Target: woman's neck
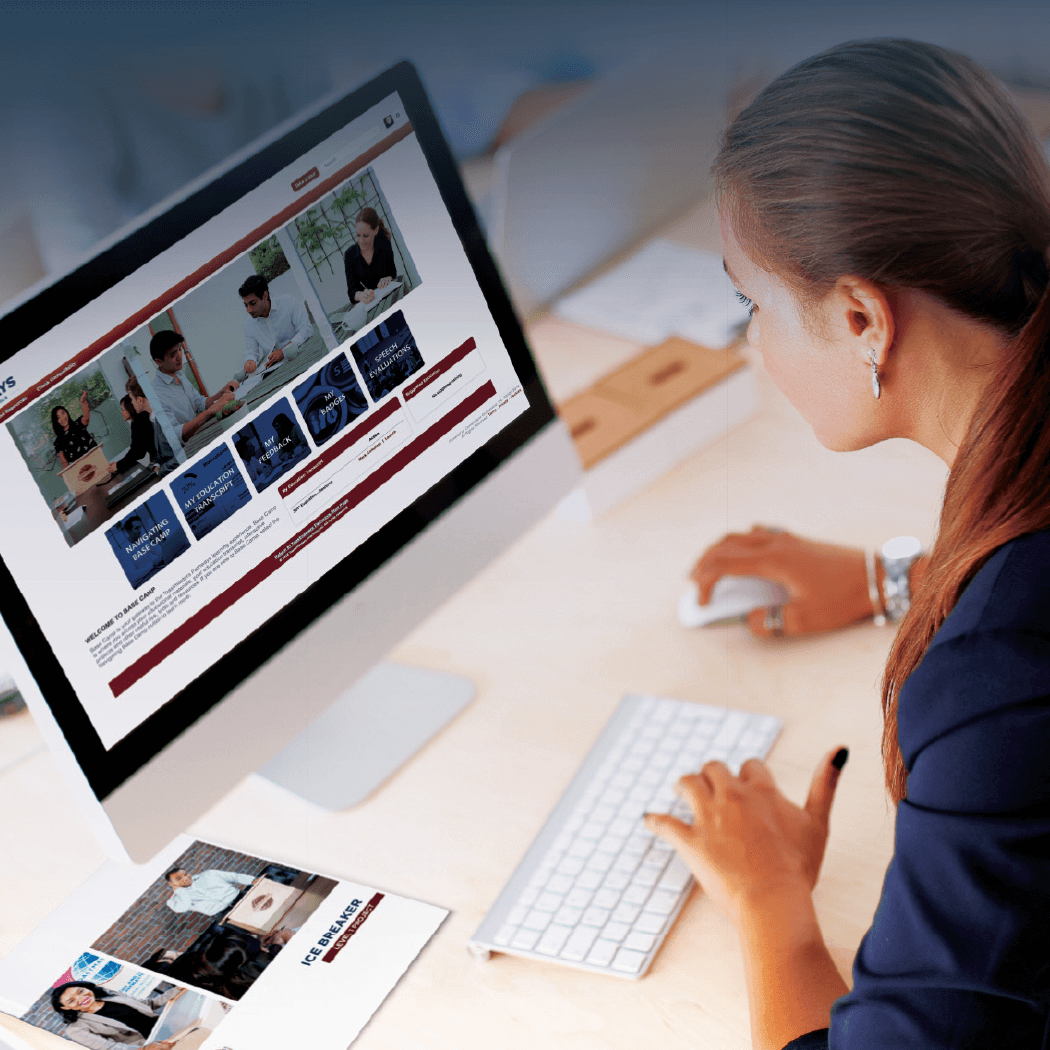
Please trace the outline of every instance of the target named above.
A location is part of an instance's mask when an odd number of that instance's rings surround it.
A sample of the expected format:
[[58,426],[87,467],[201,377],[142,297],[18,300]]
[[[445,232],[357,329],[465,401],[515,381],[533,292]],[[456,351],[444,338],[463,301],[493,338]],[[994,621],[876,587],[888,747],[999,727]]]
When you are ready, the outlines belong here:
[[932,451],[951,468],[975,412],[988,391],[1006,347],[1006,338],[989,326],[961,315],[929,295],[913,291],[899,296],[898,330],[902,336],[897,347],[895,369],[903,381],[898,389],[903,394],[898,411],[902,417],[899,435],[908,437]]

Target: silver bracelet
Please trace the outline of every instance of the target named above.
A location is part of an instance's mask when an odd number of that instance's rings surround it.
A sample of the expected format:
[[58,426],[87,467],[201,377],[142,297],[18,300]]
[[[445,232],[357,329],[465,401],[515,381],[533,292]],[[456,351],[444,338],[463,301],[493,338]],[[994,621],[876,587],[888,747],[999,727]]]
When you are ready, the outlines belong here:
[[887,619],[884,613],[877,584],[875,561],[875,551],[871,549],[865,549],[865,564],[869,599],[873,610],[873,620],[876,626],[882,627],[886,625]]

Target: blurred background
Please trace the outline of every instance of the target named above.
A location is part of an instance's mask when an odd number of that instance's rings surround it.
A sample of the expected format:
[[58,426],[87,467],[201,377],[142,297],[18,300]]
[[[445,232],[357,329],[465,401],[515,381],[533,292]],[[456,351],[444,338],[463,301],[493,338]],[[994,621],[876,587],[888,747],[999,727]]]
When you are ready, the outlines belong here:
[[0,0],[0,303],[10,301],[32,283],[70,268],[104,238],[261,134],[332,92],[349,90],[401,58],[415,62],[474,192],[484,194],[483,160],[527,126],[543,119],[625,64],[683,44],[724,88],[696,105],[728,108],[800,58],[837,42],[858,37],[896,35],[929,40],[966,51],[1017,88],[1045,92],[1050,86],[1050,5],[1034,0],[928,0],[882,3],[759,2],[755,0],[670,2],[479,3],[471,0],[374,4],[325,0],[158,0],[150,3]]

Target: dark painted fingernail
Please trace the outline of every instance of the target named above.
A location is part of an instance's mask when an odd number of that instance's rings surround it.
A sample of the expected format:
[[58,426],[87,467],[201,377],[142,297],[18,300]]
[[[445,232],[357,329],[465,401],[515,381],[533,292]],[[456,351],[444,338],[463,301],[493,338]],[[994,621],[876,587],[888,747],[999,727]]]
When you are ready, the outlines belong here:
[[841,771],[847,761],[849,756],[849,752],[848,748],[844,747],[838,750],[833,758],[831,763],[835,768],[836,770]]

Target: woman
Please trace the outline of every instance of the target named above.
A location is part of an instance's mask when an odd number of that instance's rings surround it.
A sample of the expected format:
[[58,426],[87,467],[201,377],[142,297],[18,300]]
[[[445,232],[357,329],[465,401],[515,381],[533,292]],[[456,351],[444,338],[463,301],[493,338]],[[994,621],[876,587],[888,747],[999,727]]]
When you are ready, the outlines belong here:
[[365,207],[358,214],[356,221],[356,243],[345,253],[344,262],[348,296],[351,304],[372,302],[377,289],[386,287],[397,275],[391,238],[386,226],[373,207]]
[[896,811],[895,851],[872,928],[861,943],[849,993],[824,946],[811,898],[826,844],[829,812],[845,749],[828,752],[801,810],[783,798],[763,763],[750,760],[736,777],[717,761],[679,783],[695,814],[691,828],[669,816],[648,816],[648,826],[679,848],[708,894],[728,912],[737,927],[745,958],[754,1045],[757,1049],[1043,1048],[1050,1030],[1050,540],[1050,174],[1040,145],[1000,84],[963,55],[907,40],[844,44],[802,63],[767,87],[732,124],[716,163],[726,267],[753,314],[748,334],[771,376],[829,449],[855,450],[892,437],[908,437],[937,453],[950,468],[936,545],[889,656],[883,689],[885,772]]
[[74,421],[65,407],[61,405],[53,406],[51,413],[51,422],[55,435],[54,447],[63,469],[97,445],[96,441],[87,429],[90,418],[90,406],[88,400],[88,391],[83,389],[81,396],[82,415]]
[[151,461],[157,459],[152,421],[148,413],[137,413],[130,394],[123,396],[119,403],[123,418],[131,424],[131,444],[127,453],[118,461],[109,464],[110,473],[123,473],[147,455]]
[[113,1050],[127,1046],[143,1047],[147,1050],[169,1050],[174,1044],[170,1042],[147,1042],[163,1005],[183,994],[185,989],[175,987],[144,1000],[116,993],[89,982],[66,982],[51,991],[51,1005],[68,1024],[63,1033],[66,1037],[94,1050]]

